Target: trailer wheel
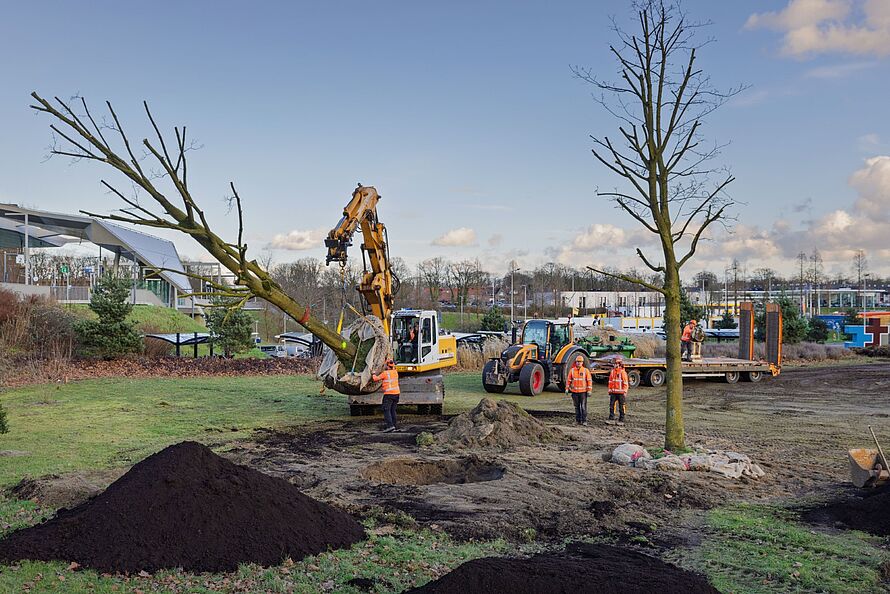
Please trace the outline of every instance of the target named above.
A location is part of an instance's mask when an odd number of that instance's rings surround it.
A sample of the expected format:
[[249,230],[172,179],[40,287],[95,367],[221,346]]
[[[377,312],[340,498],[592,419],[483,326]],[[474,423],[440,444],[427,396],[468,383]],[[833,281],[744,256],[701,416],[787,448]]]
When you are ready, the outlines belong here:
[[502,385],[500,384],[491,384],[486,382],[486,378],[495,368],[498,362],[491,360],[484,365],[482,373],[482,381],[484,390],[489,393],[503,393],[506,388],[506,383]]
[[664,385],[665,380],[666,376],[664,370],[656,368],[648,371],[646,375],[645,382],[648,385],[652,387],[660,387]]
[[762,380],[763,376],[762,372],[758,371],[752,371],[743,373],[742,379],[747,382],[756,383]]
[[538,395],[543,391],[545,384],[545,376],[543,367],[539,363],[533,362],[529,362],[524,365],[520,371],[519,382],[520,391],[523,395],[532,396]]
[[633,369],[628,371],[628,379],[629,387],[634,388],[638,387],[641,382],[641,374],[639,370]]
[[738,382],[740,377],[740,373],[736,371],[730,371],[725,373],[724,381],[729,384],[734,384]]

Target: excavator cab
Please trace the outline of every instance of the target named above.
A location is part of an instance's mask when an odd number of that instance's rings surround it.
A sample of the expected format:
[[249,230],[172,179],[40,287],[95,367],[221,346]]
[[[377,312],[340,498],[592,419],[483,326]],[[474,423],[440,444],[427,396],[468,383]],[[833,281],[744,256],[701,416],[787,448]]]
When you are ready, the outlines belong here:
[[439,363],[440,358],[438,322],[436,312],[419,310],[399,310],[393,314],[391,335],[396,364],[399,370],[419,370]]

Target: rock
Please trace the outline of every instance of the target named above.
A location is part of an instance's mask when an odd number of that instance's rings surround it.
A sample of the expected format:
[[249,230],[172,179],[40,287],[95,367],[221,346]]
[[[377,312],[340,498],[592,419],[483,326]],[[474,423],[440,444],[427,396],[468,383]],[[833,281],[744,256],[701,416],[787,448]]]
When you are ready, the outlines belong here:
[[625,443],[620,445],[613,450],[611,458],[611,462],[625,466],[635,465],[638,460],[651,458],[650,454],[641,446],[629,443]]

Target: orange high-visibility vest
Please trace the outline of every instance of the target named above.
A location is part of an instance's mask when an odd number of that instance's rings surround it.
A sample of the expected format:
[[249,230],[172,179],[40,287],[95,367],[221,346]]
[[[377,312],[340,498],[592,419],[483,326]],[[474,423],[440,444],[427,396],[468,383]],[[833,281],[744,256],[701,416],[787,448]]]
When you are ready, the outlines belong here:
[[625,394],[628,392],[629,382],[627,372],[622,368],[613,368],[609,377],[608,388],[609,394]]
[[692,340],[692,335],[694,326],[688,323],[684,328],[681,339],[684,342],[688,342]]
[[382,388],[384,395],[396,395],[400,394],[398,378],[398,372],[394,369],[387,369],[376,375],[373,375],[372,378],[374,381],[378,381],[382,380]]
[[582,366],[580,369],[574,366],[573,365],[569,371],[566,381],[566,384],[570,391],[576,393],[584,393],[592,390],[592,375],[588,368]]

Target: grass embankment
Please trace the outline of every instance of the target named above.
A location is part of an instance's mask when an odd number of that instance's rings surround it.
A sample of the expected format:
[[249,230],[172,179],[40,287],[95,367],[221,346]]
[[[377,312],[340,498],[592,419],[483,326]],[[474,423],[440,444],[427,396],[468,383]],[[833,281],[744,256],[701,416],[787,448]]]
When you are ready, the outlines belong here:
[[[143,332],[157,333],[194,332],[206,332],[207,328],[203,324],[172,308],[147,305],[135,305],[127,319],[136,323],[138,329]],[[96,319],[96,315],[91,311],[87,305],[79,304],[73,304],[65,307],[77,317],[85,319]]]
[[741,505],[708,512],[706,527],[708,535],[696,553],[699,569],[705,572],[714,586],[722,591],[737,594],[755,594],[771,592],[823,592],[861,594],[887,591],[881,570],[890,562],[890,554],[880,548],[883,540],[858,531],[821,532],[810,526],[798,523],[794,513],[785,509],[767,506]]

